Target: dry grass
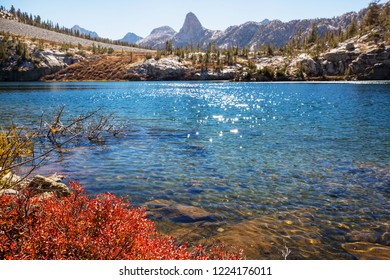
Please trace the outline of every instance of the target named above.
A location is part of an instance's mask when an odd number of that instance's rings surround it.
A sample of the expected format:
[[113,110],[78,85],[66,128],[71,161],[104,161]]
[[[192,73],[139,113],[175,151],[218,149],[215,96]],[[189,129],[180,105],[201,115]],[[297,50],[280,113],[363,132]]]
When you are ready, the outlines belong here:
[[41,80],[48,81],[54,81],[52,80],[61,81],[117,81],[130,80],[133,78],[127,71],[129,64],[144,60],[147,54],[143,53],[117,52],[112,54],[96,55],[91,56],[80,62],[72,65],[54,74],[46,76]]

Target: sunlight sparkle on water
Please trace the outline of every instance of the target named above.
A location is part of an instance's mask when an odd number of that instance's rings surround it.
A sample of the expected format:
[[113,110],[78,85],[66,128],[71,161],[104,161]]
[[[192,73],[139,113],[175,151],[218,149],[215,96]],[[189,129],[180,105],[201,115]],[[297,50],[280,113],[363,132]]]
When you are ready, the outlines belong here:
[[[57,172],[79,182],[92,194],[107,192],[130,196],[133,206],[142,206],[153,200],[170,201],[181,205],[198,207],[221,218],[216,223],[192,224],[177,223],[164,216],[162,223],[168,222],[178,232],[191,232],[190,243],[214,239],[238,240],[243,244],[255,244],[243,249],[253,253],[251,257],[264,257],[262,248],[276,249],[268,257],[280,257],[280,248],[291,247],[295,258],[302,259],[314,258],[343,259],[371,257],[374,252],[388,252],[388,235],[390,164],[390,100],[389,83],[218,83],[196,82],[135,82],[131,83],[68,83],[0,84],[0,126],[15,123],[28,126],[40,119],[42,110],[65,104],[67,113],[73,116],[90,112],[99,107],[105,107],[105,112],[114,112],[123,123],[124,133],[119,137],[106,138],[104,143],[81,143],[76,147],[68,147],[55,154],[49,164],[39,169],[38,173],[49,176]],[[222,234],[214,230],[222,225],[226,229]]]

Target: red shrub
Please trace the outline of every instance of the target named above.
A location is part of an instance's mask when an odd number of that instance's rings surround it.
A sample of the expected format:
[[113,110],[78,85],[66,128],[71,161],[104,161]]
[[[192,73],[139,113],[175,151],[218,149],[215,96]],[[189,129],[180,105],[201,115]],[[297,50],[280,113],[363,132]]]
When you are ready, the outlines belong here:
[[73,191],[72,196],[61,198],[51,198],[31,197],[26,194],[20,197],[5,195],[0,196],[0,259],[52,259],[103,260],[124,259],[146,260],[175,259],[238,259],[242,258],[242,253],[230,253],[225,250],[223,245],[216,245],[206,251],[201,245],[190,251],[185,245],[177,246],[172,238],[163,236],[157,233],[153,222],[147,219],[145,209],[130,208],[129,203],[111,194],[100,195],[89,199],[80,185],[71,183]]

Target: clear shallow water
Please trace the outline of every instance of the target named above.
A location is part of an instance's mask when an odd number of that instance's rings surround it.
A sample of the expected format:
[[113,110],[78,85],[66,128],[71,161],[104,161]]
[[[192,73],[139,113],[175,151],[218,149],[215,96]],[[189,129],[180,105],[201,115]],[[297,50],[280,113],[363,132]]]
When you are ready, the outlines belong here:
[[142,205],[151,200],[170,200],[181,204],[195,206],[220,216],[218,223],[205,223],[201,226],[166,222],[160,224],[163,230],[185,240],[200,241],[204,238],[229,242],[244,247],[250,258],[282,258],[280,251],[286,243],[292,250],[291,258],[330,259],[373,258],[389,258],[390,234],[389,224],[390,208],[390,83],[230,83],[186,82],[137,82],[133,83],[47,83],[0,84],[0,126],[14,122],[30,125],[38,120],[42,112],[52,112],[61,104],[73,114],[82,113],[103,106],[125,124],[124,137],[108,139],[103,145],[78,147],[54,157],[50,165],[42,169],[40,173],[61,172],[82,183],[90,193],[109,192],[128,195],[134,205]]

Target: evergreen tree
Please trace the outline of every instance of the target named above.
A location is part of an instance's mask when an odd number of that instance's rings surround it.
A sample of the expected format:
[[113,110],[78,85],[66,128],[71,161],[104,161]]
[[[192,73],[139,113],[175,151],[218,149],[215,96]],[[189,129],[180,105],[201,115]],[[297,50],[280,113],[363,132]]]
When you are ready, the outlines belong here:
[[272,44],[269,44],[267,47],[267,55],[270,56],[274,56],[274,48]]
[[200,42],[197,43],[197,49],[196,47],[197,52],[200,52],[201,48]]
[[97,54],[97,49],[95,44],[93,42],[92,48],[92,52],[93,54]]
[[18,42],[16,48],[16,52],[18,56],[19,54],[19,60],[28,60],[30,58],[30,54],[26,43]]
[[363,23],[365,27],[369,27],[378,25],[379,23],[381,9],[378,3],[379,3],[379,0],[373,0],[369,5],[368,10],[364,18]]
[[34,25],[39,26],[41,25],[41,18],[38,14],[38,16],[35,16],[34,21]]
[[[379,17],[380,24],[382,27],[387,29],[388,30],[390,29],[390,2],[388,2],[388,3],[384,5],[381,12],[380,13],[380,19]],[[390,32],[386,32],[388,33]]]
[[319,37],[318,32],[318,28],[316,24],[314,23],[313,22],[312,28],[310,32],[309,36],[307,40],[307,43],[310,45],[312,45],[317,42],[317,41]]
[[9,11],[11,14],[15,16],[16,12],[15,7],[12,5]]
[[173,44],[172,40],[167,40],[166,42],[166,46],[165,48],[167,52],[168,55],[173,53]]
[[8,60],[8,50],[6,42],[0,42],[0,64],[1,64]]
[[352,19],[352,20],[348,27],[346,32],[346,36],[347,38],[351,38],[351,37],[355,36],[358,30],[358,25],[356,17],[354,16]]

